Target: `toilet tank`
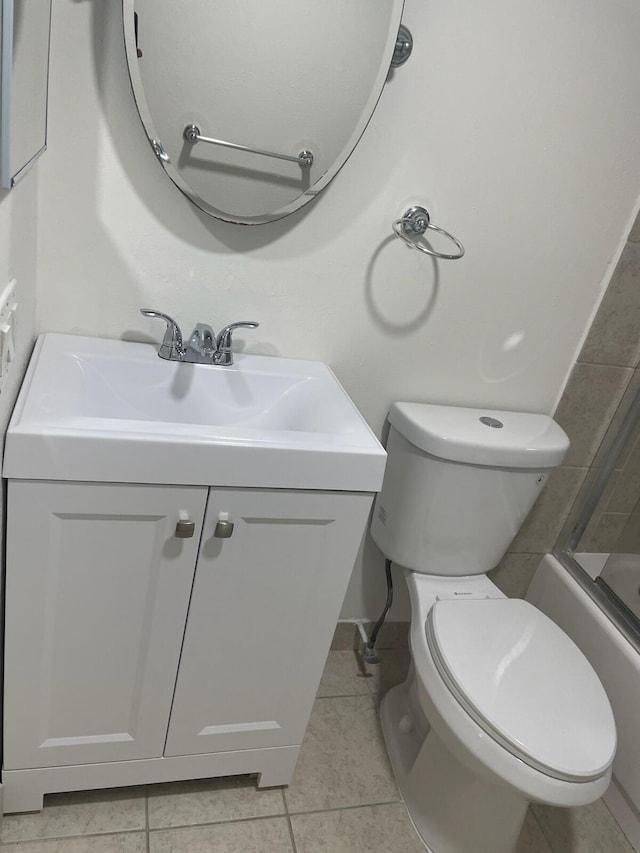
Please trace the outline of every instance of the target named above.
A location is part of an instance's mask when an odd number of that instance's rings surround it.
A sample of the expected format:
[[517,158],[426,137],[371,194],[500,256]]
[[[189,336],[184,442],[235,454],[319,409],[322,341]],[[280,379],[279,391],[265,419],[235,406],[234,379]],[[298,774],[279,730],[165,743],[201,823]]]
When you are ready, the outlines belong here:
[[371,527],[372,537],[387,558],[414,571],[427,574],[459,576],[485,573],[497,565],[544,486],[552,469],[560,464],[569,446],[569,439],[559,425],[548,416],[543,415],[412,403],[394,403],[389,414],[390,430],[387,446],[388,459],[382,489],[376,501]]

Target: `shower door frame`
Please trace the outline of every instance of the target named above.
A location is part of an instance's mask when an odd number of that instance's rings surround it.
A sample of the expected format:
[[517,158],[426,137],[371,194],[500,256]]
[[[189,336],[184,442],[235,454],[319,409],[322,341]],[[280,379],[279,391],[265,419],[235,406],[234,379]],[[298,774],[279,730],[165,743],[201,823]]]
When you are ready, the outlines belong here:
[[619,458],[640,419],[640,386],[633,396],[620,420],[619,416],[625,405],[624,398],[601,444],[593,464],[562,529],[552,553],[638,652],[640,654],[640,627],[638,622],[606,587],[597,584],[575,557],[575,551],[597,506]]

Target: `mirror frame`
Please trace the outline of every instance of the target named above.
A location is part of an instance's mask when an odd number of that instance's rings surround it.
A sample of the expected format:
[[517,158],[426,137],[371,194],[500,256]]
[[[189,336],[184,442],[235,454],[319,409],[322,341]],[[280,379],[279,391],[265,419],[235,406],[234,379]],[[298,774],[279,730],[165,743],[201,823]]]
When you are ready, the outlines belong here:
[[[273,213],[250,216],[237,216],[224,211],[204,199],[193,190],[170,161],[163,148],[145,99],[138,98],[137,92],[144,94],[144,88],[139,70],[134,25],[135,0],[122,0],[123,34],[128,70],[134,101],[148,142],[158,162],[174,185],[194,204],[206,214],[231,224],[256,225],[277,221],[293,213],[315,199],[345,165],[356,148],[372,118],[383,92],[389,73],[392,69],[391,63],[398,34],[395,30],[389,32],[382,58],[388,57],[388,62],[381,62],[380,70],[376,76],[366,108],[361,115],[367,118],[359,122],[340,155],[334,162],[341,165],[327,170],[318,180],[291,202]],[[398,25],[402,22],[405,0],[388,0],[399,4],[399,14]]]
[[1,30],[0,97],[0,188],[11,189],[21,180],[47,148],[48,118],[48,100],[52,5],[51,0],[48,4],[48,19],[47,76],[45,99],[44,142],[16,172],[12,174],[11,161],[11,109],[15,96],[13,88],[13,66],[14,50],[13,37],[15,0],[2,0],[1,13]]

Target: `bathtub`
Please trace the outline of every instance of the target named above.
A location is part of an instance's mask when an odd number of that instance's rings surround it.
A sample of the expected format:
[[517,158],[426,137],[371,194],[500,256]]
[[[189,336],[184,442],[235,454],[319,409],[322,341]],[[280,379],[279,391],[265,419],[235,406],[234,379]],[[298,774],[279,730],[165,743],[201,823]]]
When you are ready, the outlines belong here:
[[[538,566],[527,594],[526,599],[543,611],[573,639],[590,661],[607,690],[615,716],[618,735],[618,748],[613,768],[614,778],[604,799],[636,851],[640,851],[640,652],[625,636],[565,567],[555,556],[545,555]],[[623,566],[616,569],[623,578],[623,583],[628,583],[629,572]]]
[[640,620],[640,556],[636,554],[608,554],[579,552],[575,554],[575,559],[593,580],[598,579],[606,583],[607,587],[612,591],[621,604],[625,606],[636,619]]

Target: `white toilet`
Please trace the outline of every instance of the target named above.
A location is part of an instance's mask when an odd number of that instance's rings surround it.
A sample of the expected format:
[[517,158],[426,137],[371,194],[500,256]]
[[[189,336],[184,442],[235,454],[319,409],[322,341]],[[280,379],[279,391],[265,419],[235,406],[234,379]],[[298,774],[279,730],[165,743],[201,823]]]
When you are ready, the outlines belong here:
[[484,574],[497,565],[555,466],[560,464],[570,443],[562,429],[548,416],[396,402],[389,413],[388,461],[383,486],[374,510],[371,533],[386,557],[405,569],[412,607],[410,638],[412,665],[407,681],[388,692],[381,707],[383,731],[398,784],[419,834],[432,853],[514,853],[529,801],[563,806],[585,805],[599,798],[609,785],[616,744],[615,722],[606,693],[589,662],[564,632],[528,602],[506,598]]

